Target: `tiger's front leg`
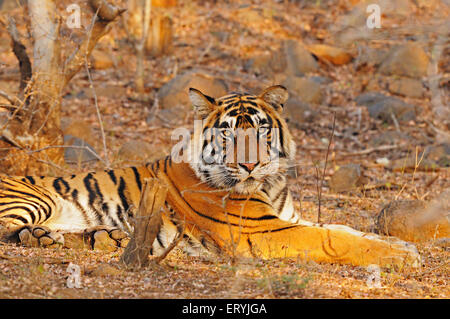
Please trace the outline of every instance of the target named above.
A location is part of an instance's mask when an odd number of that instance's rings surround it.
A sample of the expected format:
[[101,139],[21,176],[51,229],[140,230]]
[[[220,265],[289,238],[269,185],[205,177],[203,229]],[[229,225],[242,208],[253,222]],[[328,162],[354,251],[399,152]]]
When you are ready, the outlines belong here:
[[126,247],[129,241],[128,235],[123,231],[117,228],[108,226],[96,226],[79,232],[55,231],[43,225],[27,225],[5,231],[3,231],[1,240],[7,242],[19,243],[27,247],[61,248],[60,247],[68,248],[89,249],[107,251],[114,251],[121,247]]
[[104,226],[98,226],[89,228],[81,232],[66,232],[61,234],[64,236],[64,247],[68,248],[89,249],[105,251],[114,251],[122,247],[122,248],[126,247],[130,239],[127,233],[116,227]]

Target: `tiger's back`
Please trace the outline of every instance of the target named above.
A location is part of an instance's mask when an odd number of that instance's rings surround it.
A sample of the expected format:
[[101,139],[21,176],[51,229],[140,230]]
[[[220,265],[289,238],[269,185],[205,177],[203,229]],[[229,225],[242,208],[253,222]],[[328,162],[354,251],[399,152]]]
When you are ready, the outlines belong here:
[[131,218],[135,208],[139,203],[143,180],[151,176],[145,166],[77,174],[64,177],[36,177],[28,176],[18,179],[2,179],[2,186],[0,204],[3,208],[0,212],[0,220],[9,224],[19,226],[26,224],[42,224],[54,229],[70,231],[79,231],[93,226],[104,225],[116,227],[126,230],[131,229]]

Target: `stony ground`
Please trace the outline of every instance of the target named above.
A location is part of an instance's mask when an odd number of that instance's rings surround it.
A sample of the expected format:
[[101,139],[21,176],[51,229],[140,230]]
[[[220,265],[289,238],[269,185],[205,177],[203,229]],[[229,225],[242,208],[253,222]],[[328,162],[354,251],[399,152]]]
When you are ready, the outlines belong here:
[[[92,61],[92,88],[86,73],[81,72],[71,83],[63,101],[63,125],[67,143],[77,139],[92,146],[102,160],[97,162],[89,152],[66,154],[68,164],[60,174],[142,163],[167,153],[176,141],[171,139],[173,129],[180,126],[192,127],[192,116],[185,95],[186,86],[194,86],[215,97],[232,90],[256,92],[268,85],[282,83],[288,88],[292,96],[286,107],[286,116],[298,146],[297,159],[289,182],[298,208],[306,220],[316,221],[318,217],[318,185],[322,175],[329,142],[332,137],[321,195],[321,222],[345,224],[363,231],[376,231],[375,218],[385,204],[393,200],[405,199],[428,202],[450,187],[449,176],[450,149],[448,113],[449,86],[448,5],[445,1],[370,1],[381,5],[381,29],[369,29],[366,25],[366,3],[362,1],[266,1],[188,2],[167,11],[174,24],[174,44],[170,54],[145,61],[147,78],[145,98],[136,95],[133,82],[136,60],[120,20],[98,46],[97,60]],[[188,257],[175,250],[159,265],[137,272],[127,270],[117,263],[122,251],[107,253],[94,251],[35,249],[0,244],[0,298],[21,298],[449,298],[448,241],[435,238],[416,244],[424,262],[419,269],[381,269],[381,288],[370,288],[366,282],[370,274],[366,268],[336,265],[321,265],[301,260],[237,260]],[[5,30],[0,29],[0,89],[15,94],[19,79],[18,67]],[[70,262],[81,266],[81,288],[67,288],[67,268]],[[15,17],[22,34],[26,34],[21,8],[9,12]],[[103,139],[96,110],[95,96],[105,130]],[[79,34],[65,33],[68,49]]]

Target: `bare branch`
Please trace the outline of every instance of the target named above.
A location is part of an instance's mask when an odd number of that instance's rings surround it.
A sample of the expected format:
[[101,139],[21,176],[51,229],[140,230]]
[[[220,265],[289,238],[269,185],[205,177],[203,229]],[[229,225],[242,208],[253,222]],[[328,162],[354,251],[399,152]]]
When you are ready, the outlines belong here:
[[89,3],[92,8],[95,12],[98,12],[98,17],[102,20],[108,22],[108,23],[114,20],[124,12],[127,10],[125,9],[120,9],[108,3],[107,1],[103,0],[90,0]]
[[320,182],[320,186],[318,186],[318,214],[317,223],[321,224],[320,223],[321,213],[321,200],[323,183],[326,171],[328,159],[332,142],[332,140],[334,136],[336,120],[336,112],[334,113],[332,131],[330,136],[328,145],[327,150],[324,167]]
[[64,82],[63,87],[72,79],[83,66],[87,57],[89,57],[96,44],[100,39],[104,35],[108,32],[108,25],[124,12],[126,9],[119,9],[103,0],[90,0],[90,4],[96,14],[95,15],[93,25],[88,35],[80,45],[76,51],[66,63],[64,70]]
[[7,29],[10,36],[12,40],[13,51],[19,62],[20,72],[21,75],[19,88],[21,93],[23,92],[26,87],[28,82],[31,78],[32,74],[32,68],[31,63],[26,51],[25,47],[20,40],[19,32],[18,31],[14,19],[10,16],[9,23]]

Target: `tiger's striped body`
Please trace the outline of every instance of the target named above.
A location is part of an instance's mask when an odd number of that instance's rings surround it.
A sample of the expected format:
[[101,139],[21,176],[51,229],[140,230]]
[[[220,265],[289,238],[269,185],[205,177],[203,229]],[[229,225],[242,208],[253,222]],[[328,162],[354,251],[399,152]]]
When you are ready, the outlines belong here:
[[[146,178],[155,178],[168,186],[168,193],[162,216],[163,222],[151,252],[159,255],[183,231],[187,250],[194,253],[209,252],[268,258],[277,257],[307,257],[319,261],[347,263],[358,265],[394,263],[403,263],[406,259],[415,262],[418,256],[414,248],[400,241],[388,242],[374,235],[368,235],[340,225],[317,225],[301,220],[294,209],[291,195],[287,187],[285,173],[295,154],[295,145],[284,120],[278,115],[287,96],[283,87],[277,86],[265,90],[260,96],[233,94],[216,100],[195,90],[190,90],[190,97],[197,115],[204,120],[203,131],[207,128],[217,128],[225,140],[232,140],[234,132],[239,128],[255,128],[259,139],[276,140],[277,166],[273,162],[273,148],[268,148],[268,157],[258,156],[256,163],[233,161],[229,163],[223,159],[231,153],[220,151],[212,163],[202,158],[188,163],[181,161],[174,155],[145,166],[95,172],[56,178],[44,177],[27,177],[16,179],[3,178],[0,193],[0,223],[19,228],[29,225],[43,225],[51,230],[66,233],[80,232],[96,226],[106,226],[132,232],[133,218],[139,203],[143,183]],[[190,147],[199,147],[203,150],[214,142],[194,133]],[[279,129],[280,133],[277,137],[268,132],[267,127]]]

